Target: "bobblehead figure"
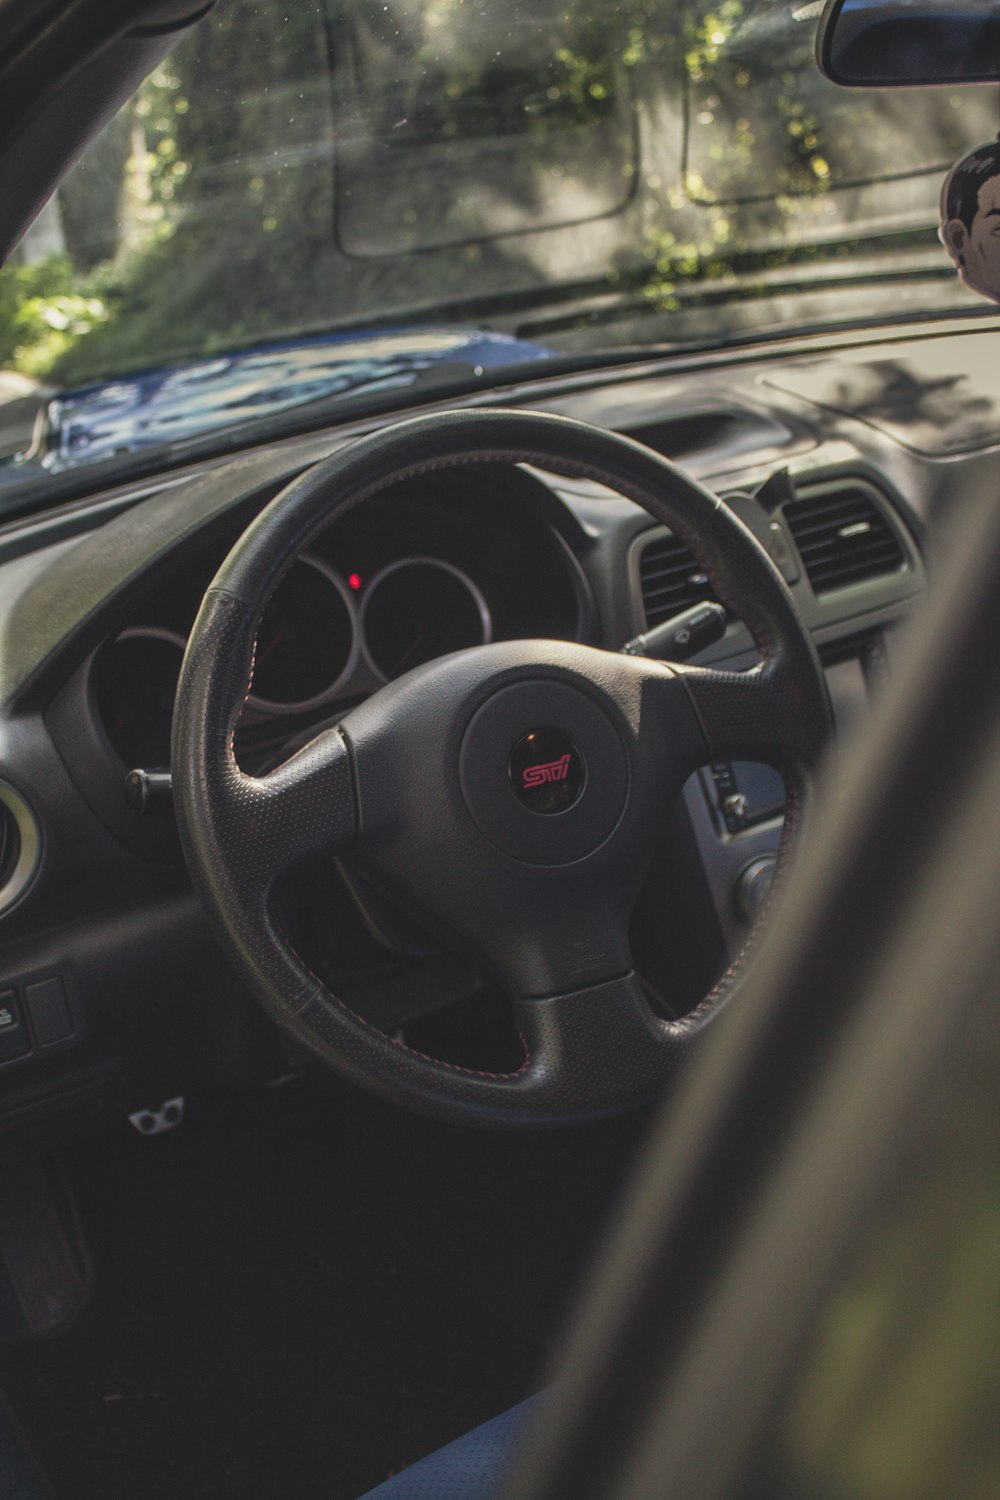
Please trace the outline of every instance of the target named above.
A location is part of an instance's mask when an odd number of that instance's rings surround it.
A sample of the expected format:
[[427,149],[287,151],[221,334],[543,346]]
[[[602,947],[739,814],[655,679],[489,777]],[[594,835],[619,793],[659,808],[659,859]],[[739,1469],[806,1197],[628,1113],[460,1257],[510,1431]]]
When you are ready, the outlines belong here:
[[956,164],[946,178],[942,192],[940,238],[957,266],[962,280],[969,288],[1000,304],[1000,140],[978,148]]

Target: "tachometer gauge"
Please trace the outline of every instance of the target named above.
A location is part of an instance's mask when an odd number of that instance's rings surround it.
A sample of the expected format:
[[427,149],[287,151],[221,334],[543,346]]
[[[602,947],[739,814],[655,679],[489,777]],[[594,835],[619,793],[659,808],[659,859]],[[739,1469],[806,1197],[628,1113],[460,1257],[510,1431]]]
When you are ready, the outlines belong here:
[[353,671],[359,649],[354,602],[337,573],[324,560],[306,554],[294,564],[278,586],[265,611],[258,632],[251,693],[248,699],[249,706],[268,713],[289,713],[310,711],[331,699]]
[[462,570],[438,558],[412,557],[390,564],[373,578],[364,596],[361,619],[364,644],[371,665],[382,678],[390,680],[415,667],[447,653],[491,641],[492,623],[488,604],[478,587]]

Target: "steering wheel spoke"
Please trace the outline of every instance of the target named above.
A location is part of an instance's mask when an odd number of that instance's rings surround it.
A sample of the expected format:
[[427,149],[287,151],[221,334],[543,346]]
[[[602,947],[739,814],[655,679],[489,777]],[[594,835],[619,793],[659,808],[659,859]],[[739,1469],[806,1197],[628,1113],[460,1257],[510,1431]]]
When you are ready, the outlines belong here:
[[814,770],[826,742],[826,735],[818,731],[793,675],[769,660],[747,671],[728,671],[687,667],[674,668],[699,721],[710,761],[740,759],[763,761],[796,770]]
[[476,945],[497,974],[507,993],[530,1005],[561,993],[575,993],[618,981],[632,970],[632,956],[628,933],[629,900],[619,891],[599,901],[581,891],[576,899],[559,901],[554,890],[547,894],[530,888],[521,899],[513,887],[508,890],[504,918]]
[[313,857],[348,852],[357,838],[354,786],[349,750],[339,729],[328,729],[300,749],[297,753],[263,777],[253,777],[237,772],[231,784],[234,809],[233,833],[253,850],[257,876],[262,885],[268,887],[291,867]]
[[561,1111],[570,1114],[577,1107],[581,1119],[595,1112],[612,1112],[652,1093],[662,1076],[666,1057],[679,1046],[672,1027],[655,1016],[647,1003],[639,977],[632,971],[601,984],[540,999],[515,1001],[514,1014],[539,1095],[559,1101]]

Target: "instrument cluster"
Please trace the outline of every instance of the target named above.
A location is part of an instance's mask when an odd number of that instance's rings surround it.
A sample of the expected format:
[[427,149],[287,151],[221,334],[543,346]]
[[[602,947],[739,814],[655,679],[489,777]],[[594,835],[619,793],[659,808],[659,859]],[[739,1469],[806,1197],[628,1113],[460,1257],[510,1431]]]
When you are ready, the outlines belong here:
[[[329,716],[338,706],[356,702],[411,669],[450,652],[505,639],[538,636],[582,640],[590,629],[587,584],[573,552],[555,529],[517,505],[504,507],[499,496],[478,495],[473,503],[455,492],[428,498],[419,493],[368,506],[327,530],[290,568],[275,591],[259,624],[253,676],[241,730],[267,737],[267,722],[289,720],[293,732]],[[173,585],[99,649],[92,674],[98,716],[113,749],[126,767],[168,765],[173,701],[187,637],[201,595],[222,557],[213,557],[211,570],[185,590]]]

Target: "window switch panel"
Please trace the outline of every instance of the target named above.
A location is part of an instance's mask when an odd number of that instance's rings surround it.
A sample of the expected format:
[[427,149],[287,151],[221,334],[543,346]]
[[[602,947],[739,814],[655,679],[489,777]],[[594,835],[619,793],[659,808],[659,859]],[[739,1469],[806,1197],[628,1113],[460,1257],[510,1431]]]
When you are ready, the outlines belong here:
[[70,1039],[75,1029],[64,986],[61,978],[56,976],[27,985],[25,992],[26,1000],[36,1038],[42,1047]]
[[0,991],[0,1064],[25,1056],[31,1049],[31,1043],[18,995],[12,990]]

